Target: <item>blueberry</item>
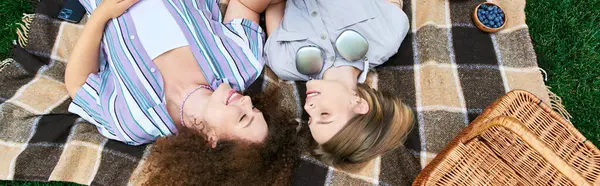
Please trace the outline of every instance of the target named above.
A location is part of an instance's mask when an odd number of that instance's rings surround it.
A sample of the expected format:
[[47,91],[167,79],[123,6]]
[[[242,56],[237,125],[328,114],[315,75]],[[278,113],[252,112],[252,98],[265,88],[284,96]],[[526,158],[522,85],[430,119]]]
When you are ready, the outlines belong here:
[[479,18],[480,20],[484,20],[488,17],[484,15],[480,15]]
[[494,7],[491,6],[487,7],[488,12],[489,11],[492,11],[494,9],[492,8]]
[[479,7],[482,8],[487,8],[487,5],[485,4],[483,4]]
[[499,13],[500,17],[504,18],[504,13],[500,12],[502,13]]

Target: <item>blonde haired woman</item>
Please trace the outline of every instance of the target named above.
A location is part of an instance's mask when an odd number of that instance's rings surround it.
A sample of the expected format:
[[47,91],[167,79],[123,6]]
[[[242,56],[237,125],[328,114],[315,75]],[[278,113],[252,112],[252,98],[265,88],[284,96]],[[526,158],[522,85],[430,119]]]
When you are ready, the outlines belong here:
[[[269,37],[265,45],[266,64],[283,80],[306,80],[307,98],[304,108],[310,116],[308,124],[314,139],[319,145],[316,154],[326,163],[347,171],[357,171],[370,160],[402,144],[413,124],[413,111],[398,98],[386,93],[375,90],[363,84],[369,69],[382,64],[390,57],[396,53],[408,31],[408,18],[401,9],[402,3],[396,0],[287,0],[289,1],[270,5],[266,11],[267,32]],[[362,37],[368,45],[365,58],[355,61],[348,60],[341,49],[348,45],[341,44],[345,33],[350,37]],[[312,47],[312,52],[322,56],[323,62],[304,69],[300,63],[301,50],[306,47]],[[321,69],[309,75],[304,71],[311,71],[315,66]]]

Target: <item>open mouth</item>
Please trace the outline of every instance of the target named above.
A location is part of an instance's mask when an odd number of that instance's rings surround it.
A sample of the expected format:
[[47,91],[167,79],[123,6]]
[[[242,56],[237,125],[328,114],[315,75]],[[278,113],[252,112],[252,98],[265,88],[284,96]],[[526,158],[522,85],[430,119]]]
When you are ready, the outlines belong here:
[[228,96],[227,102],[226,103],[227,105],[235,101],[239,100],[239,99],[243,96],[235,91],[235,90],[231,90]]
[[310,98],[317,96],[321,94],[321,92],[314,90],[309,90],[306,92],[307,98],[307,99]]

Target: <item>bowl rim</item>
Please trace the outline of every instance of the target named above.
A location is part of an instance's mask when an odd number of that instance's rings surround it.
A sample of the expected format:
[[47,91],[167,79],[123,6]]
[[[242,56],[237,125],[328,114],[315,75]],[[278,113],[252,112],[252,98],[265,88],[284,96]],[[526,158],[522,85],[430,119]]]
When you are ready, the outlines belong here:
[[[474,19],[476,23],[477,24],[489,30],[488,32],[496,32],[503,28],[506,25],[507,21],[506,11],[499,5],[497,3],[491,2],[485,2],[478,4],[475,8],[473,14]],[[477,11],[482,4],[488,4],[493,5],[501,9],[502,11],[505,15],[503,19],[504,23],[500,27],[494,28],[489,27],[483,24],[479,19],[478,14],[477,16]]]

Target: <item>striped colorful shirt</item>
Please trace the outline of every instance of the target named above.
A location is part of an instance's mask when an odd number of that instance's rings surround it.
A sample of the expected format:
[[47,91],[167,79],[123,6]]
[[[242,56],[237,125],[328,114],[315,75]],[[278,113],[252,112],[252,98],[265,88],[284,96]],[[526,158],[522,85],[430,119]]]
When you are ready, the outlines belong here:
[[[127,12],[121,16],[107,22],[102,40],[98,73],[89,75],[85,83],[75,96],[68,110],[78,115],[97,126],[100,133],[108,138],[124,142],[131,145],[138,145],[151,142],[159,137],[177,134],[177,130],[173,121],[166,110],[163,79],[155,64],[146,52],[138,37],[138,31],[134,26],[132,16]],[[222,23],[222,17],[218,5],[218,0],[161,0],[176,21],[186,38],[190,48],[206,79],[212,88],[216,88],[220,83],[228,83],[235,89],[242,91],[258,78],[264,66],[263,53],[264,33],[258,24],[245,19],[236,19],[227,23]],[[79,0],[88,12],[92,12],[102,0]]]

